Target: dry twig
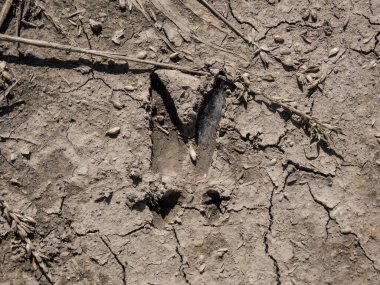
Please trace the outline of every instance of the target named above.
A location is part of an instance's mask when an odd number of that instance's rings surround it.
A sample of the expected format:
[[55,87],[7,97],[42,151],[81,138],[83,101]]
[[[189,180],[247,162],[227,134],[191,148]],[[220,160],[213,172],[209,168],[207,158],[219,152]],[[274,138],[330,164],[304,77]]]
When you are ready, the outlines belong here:
[[328,132],[334,132],[338,134],[343,134],[342,130],[339,127],[333,126],[323,123],[318,119],[314,117],[308,115],[302,112],[297,109],[285,104],[279,100],[257,91],[253,91],[248,85],[247,89],[250,94],[255,94],[260,95],[266,99],[268,103],[279,106],[280,107],[292,115],[294,114],[300,117],[302,122],[307,124],[313,136],[317,140],[317,144],[321,140],[329,144],[330,140]]
[[7,221],[8,225],[12,228],[15,233],[25,245],[26,256],[30,259],[33,269],[35,270],[39,269],[51,284],[55,283],[54,282],[51,275],[49,274],[46,262],[48,261],[48,257],[40,253],[33,244],[30,239],[30,235],[35,231],[35,227],[36,221],[32,218],[22,214],[15,210],[12,210],[8,204],[4,199],[0,197],[0,215]]
[[195,70],[188,67],[178,66],[180,65],[169,64],[129,57],[119,53],[115,53],[106,51],[95,50],[67,45],[62,44],[30,39],[21,37],[16,37],[3,34],[0,34],[0,40],[11,42],[21,43],[29,45],[36,46],[44,48],[48,48],[67,51],[68,52],[75,52],[84,54],[88,54],[113,59],[133,62],[151,65],[167,69],[175,69],[184,72],[197,75],[209,75],[209,73],[204,71]]
[[13,2],[13,0],[5,0],[4,4],[3,5],[2,10],[0,12],[0,29],[1,29],[8,14],[10,10],[11,6]]
[[250,45],[252,44],[258,48],[260,49],[260,46],[259,46],[246,37],[236,28],[221,14],[205,0],[197,0],[200,2],[205,6],[217,17],[224,23],[236,34],[240,37],[246,42]]

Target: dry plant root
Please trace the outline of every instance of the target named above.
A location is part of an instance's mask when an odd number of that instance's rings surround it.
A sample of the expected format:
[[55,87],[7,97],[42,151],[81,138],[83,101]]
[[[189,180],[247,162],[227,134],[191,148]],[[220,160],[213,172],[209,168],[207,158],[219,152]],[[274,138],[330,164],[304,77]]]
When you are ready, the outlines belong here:
[[45,48],[49,48],[59,50],[63,50],[69,52],[73,52],[98,56],[113,59],[122,60],[128,62],[134,62],[138,63],[151,65],[167,69],[175,69],[187,73],[197,75],[209,75],[209,73],[204,71],[196,70],[191,68],[178,65],[163,63],[152,61],[140,59],[132,57],[128,57],[122,54],[106,51],[94,50],[86,48],[75,47],[73,46],[56,43],[30,39],[21,37],[16,37],[3,34],[0,34],[0,41],[3,40],[3,41],[19,43]]
[[24,244],[26,255],[30,260],[33,270],[39,269],[51,284],[55,284],[49,272],[47,267],[47,263],[48,257],[39,252],[33,244],[30,238],[31,234],[35,231],[35,227],[36,221],[32,218],[22,214],[15,210],[11,209],[8,203],[0,196],[0,215],[6,220],[8,224],[13,230],[16,235]]
[[308,115],[284,103],[277,99],[271,97],[265,94],[259,90],[253,90],[249,84],[245,84],[248,92],[252,95],[259,95],[265,98],[266,102],[272,104],[276,107],[279,107],[288,112],[292,115],[294,114],[300,117],[303,124],[307,125],[311,133],[312,139],[315,142],[310,145],[321,143],[323,141],[329,146],[332,141],[330,136],[331,132],[335,132],[337,134],[343,134],[342,130],[339,127],[333,126],[323,123],[318,119],[314,117]]

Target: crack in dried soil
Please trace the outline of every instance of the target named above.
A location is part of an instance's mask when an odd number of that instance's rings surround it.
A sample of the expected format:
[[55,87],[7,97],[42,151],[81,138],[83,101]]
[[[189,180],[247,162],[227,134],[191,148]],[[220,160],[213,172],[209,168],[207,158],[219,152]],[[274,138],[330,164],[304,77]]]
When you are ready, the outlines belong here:
[[123,281],[124,285],[127,285],[126,267],[127,266],[123,264],[116,253],[114,253],[112,249],[109,244],[108,244],[103,236],[100,236],[100,238],[104,244],[108,249],[110,252],[114,257],[117,263],[122,267],[123,277]]
[[228,3],[229,9],[233,18],[241,25],[244,24],[246,24],[250,26],[257,32],[258,32],[258,30],[255,26],[255,25],[248,21],[244,21],[240,19],[236,16],[234,11],[233,10],[231,3],[231,0],[229,0]]
[[[344,232],[340,231],[340,234],[345,235],[353,235],[355,237],[357,244],[365,257],[371,262],[373,268],[376,272],[380,273],[380,269],[378,269],[375,265],[375,261],[369,257],[367,253],[361,244],[360,239],[356,233],[352,232]],[[340,227],[339,223],[337,223],[339,227],[340,229]]]
[[306,183],[308,187],[309,192],[311,196],[314,201],[314,202],[323,207],[327,214],[328,218],[328,219],[325,225],[326,236],[325,240],[327,240],[329,236],[328,225],[331,220],[335,221],[338,225],[338,221],[337,223],[336,219],[332,218],[330,212],[333,209],[331,208],[330,208],[325,204],[321,201],[317,199],[313,193],[309,184],[310,183]]
[[187,277],[186,273],[184,270],[184,265],[185,265],[184,261],[184,257],[181,253],[180,250],[181,246],[174,226],[172,226],[172,230],[177,243],[176,249],[176,253],[177,253],[180,259],[181,264],[179,268],[179,271],[181,275],[184,279],[186,283],[187,284],[191,285],[191,284]]
[[333,177],[336,175],[334,174],[327,174],[320,171],[316,169],[307,167],[299,164],[299,163],[293,161],[289,159],[287,160],[287,164],[294,166],[297,170],[307,172],[305,173],[310,173],[314,174],[319,175],[326,178]]
[[278,285],[282,284],[281,283],[281,279],[280,270],[277,260],[274,257],[274,256],[269,253],[269,249],[268,234],[271,233],[272,229],[273,221],[273,215],[272,211],[273,205],[273,201],[274,193],[276,189],[276,187],[274,184],[273,186],[270,199],[270,205],[268,208],[269,219],[269,223],[267,231],[266,231],[264,236],[265,252],[268,256],[273,262],[275,269],[276,277],[276,281]]

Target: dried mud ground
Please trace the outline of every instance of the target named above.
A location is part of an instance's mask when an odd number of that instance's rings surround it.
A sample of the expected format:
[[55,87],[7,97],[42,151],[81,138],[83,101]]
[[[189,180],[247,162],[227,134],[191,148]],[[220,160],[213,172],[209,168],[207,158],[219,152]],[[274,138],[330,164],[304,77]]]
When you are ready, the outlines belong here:
[[[19,80],[10,97],[0,102],[0,196],[13,208],[21,211],[37,221],[32,241],[37,249],[48,257],[48,270],[56,284],[380,284],[380,251],[378,231],[380,227],[380,148],[379,74],[380,0],[355,0],[209,1],[231,24],[267,51],[259,54],[197,0],[162,0],[129,1],[133,9],[120,10],[118,0],[31,1],[31,13],[27,20],[38,27],[22,26],[20,36],[144,57],[143,51],[147,52],[147,59],[191,67],[213,72],[220,70],[238,87],[216,92],[212,76],[196,76],[153,69],[147,65],[122,62],[22,45],[0,42],[1,57]],[[4,219],[0,218],[0,284],[50,284],[40,270],[33,271],[22,244]],[[239,96],[243,73],[249,73],[252,86],[322,121],[342,128],[343,134],[332,134],[333,143],[312,143],[312,134],[299,119],[255,96]],[[9,22],[2,32],[15,35],[16,17],[9,17]],[[307,82],[297,82],[297,74],[314,65]],[[96,33],[90,28],[90,19],[101,22],[102,30]],[[190,144],[197,153],[197,163],[193,163],[189,155]],[[327,71],[326,79],[316,86],[309,86]],[[105,135],[110,128],[120,128],[120,133],[113,136]],[[216,125],[216,137],[206,131]],[[222,101],[212,102],[218,95],[226,97]],[[328,55],[337,46],[338,55]],[[180,57],[169,59],[175,50]],[[75,10],[81,13],[68,18]]]

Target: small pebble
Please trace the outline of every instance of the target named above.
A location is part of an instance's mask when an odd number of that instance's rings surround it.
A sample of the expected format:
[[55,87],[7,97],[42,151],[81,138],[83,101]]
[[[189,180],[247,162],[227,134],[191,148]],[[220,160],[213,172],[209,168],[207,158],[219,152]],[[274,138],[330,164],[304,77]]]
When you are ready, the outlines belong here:
[[261,78],[264,80],[270,82],[274,82],[275,80],[275,78],[270,74],[266,75],[265,75]]
[[248,85],[250,85],[250,77],[249,73],[243,73],[242,76],[243,82]]
[[29,159],[31,155],[31,151],[27,148],[25,148],[21,150],[21,152],[22,156],[23,156],[28,159]]
[[10,157],[11,162],[15,162],[17,158],[17,154],[13,153],[12,153]]
[[131,85],[128,85],[123,88],[127,91],[133,91],[137,88]]
[[2,77],[6,82],[11,83],[12,81],[12,76],[9,72],[5,71],[3,71],[1,75],[2,75]]
[[102,29],[102,23],[98,21],[96,21],[92,19],[90,19],[89,22],[91,29],[94,33],[100,33]]
[[195,164],[197,157],[197,155],[192,145],[190,143],[189,148],[189,154],[191,159]]
[[15,178],[12,178],[10,181],[11,184],[14,185],[21,187],[19,186],[21,186],[21,182]]
[[376,163],[379,167],[380,165],[380,160],[376,160]]
[[114,100],[113,99],[112,104],[116,109],[121,110],[124,106],[124,104],[123,104],[119,101]]
[[160,115],[157,115],[156,118],[157,122],[162,125],[163,123],[164,125],[164,116]]
[[311,18],[314,22],[317,21],[318,15],[317,16],[317,11],[314,7],[312,10],[311,8],[310,14]]
[[199,268],[199,272],[202,274],[205,270],[205,264],[203,263]]
[[336,55],[339,51],[340,50],[339,47],[334,47],[336,48],[332,48],[329,52],[328,57],[331,57]]
[[147,52],[145,51],[141,51],[139,52],[138,52],[136,56],[137,56],[138,59],[145,59],[147,56]]
[[184,55],[184,58],[192,62],[193,62],[193,57],[189,55]]
[[105,22],[107,18],[107,14],[103,12],[101,12],[98,14],[101,22],[104,23]]
[[374,227],[373,226],[370,230],[370,238],[374,239],[376,238],[378,234],[378,230]]
[[169,56],[170,60],[175,61],[179,59],[179,54],[180,53],[177,52],[173,53]]
[[221,252],[228,252],[228,248],[220,248],[216,251]]
[[119,6],[122,11],[124,11],[126,8],[126,0],[119,0]]
[[61,252],[60,255],[61,257],[65,257],[71,254],[69,253],[71,252],[65,251],[63,252]]
[[116,30],[113,35],[112,38],[112,42],[117,45],[120,45],[121,44],[121,40],[124,36],[124,29],[119,29],[121,30]]
[[121,129],[119,128],[121,127],[112,127],[114,128],[110,128],[106,133],[106,135],[111,136],[115,136],[119,134]]
[[372,68],[373,68],[377,66],[376,60],[372,60],[369,65],[371,69]]
[[274,166],[277,162],[278,161],[274,158],[270,160],[269,165],[270,166]]
[[284,37],[282,35],[278,34],[277,34],[273,36],[275,42],[278,43],[284,43]]

